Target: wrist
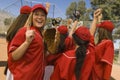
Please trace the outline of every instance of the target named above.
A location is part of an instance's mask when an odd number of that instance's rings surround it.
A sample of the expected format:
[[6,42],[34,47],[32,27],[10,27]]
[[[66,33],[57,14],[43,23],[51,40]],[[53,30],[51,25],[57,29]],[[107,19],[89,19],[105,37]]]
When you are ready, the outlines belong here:
[[93,22],[97,23],[99,21],[97,19],[93,19]]
[[25,41],[24,44],[26,45],[30,45],[30,42],[29,41]]

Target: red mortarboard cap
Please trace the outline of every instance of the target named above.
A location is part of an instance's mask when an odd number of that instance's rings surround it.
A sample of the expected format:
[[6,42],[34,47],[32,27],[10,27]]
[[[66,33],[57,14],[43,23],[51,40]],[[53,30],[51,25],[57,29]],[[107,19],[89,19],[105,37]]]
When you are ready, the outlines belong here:
[[66,34],[68,31],[67,26],[62,25],[58,27],[58,31],[62,34]]
[[114,30],[114,25],[111,21],[105,20],[107,21],[104,21],[97,25],[97,27],[102,28],[108,29],[107,30],[112,32],[113,28]]
[[65,49],[66,51],[69,50],[75,49],[75,45],[74,40],[70,37],[68,37],[66,38],[64,44],[65,42]]
[[31,11],[31,7],[27,5],[23,6],[20,8],[20,14],[29,14]]
[[45,11],[46,15],[47,13],[47,11],[45,7],[41,4],[37,4],[32,7],[32,12],[37,9],[43,9],[41,10]]
[[78,28],[77,29],[75,32],[76,35],[81,39],[86,41],[90,41],[90,35],[91,37],[89,29],[87,27],[81,26]]

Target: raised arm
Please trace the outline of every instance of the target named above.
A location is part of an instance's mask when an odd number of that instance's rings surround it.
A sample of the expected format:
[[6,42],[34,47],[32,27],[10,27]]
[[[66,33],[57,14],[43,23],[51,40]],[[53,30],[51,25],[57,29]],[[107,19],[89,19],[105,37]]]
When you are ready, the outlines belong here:
[[76,19],[73,24],[72,28],[69,33],[69,37],[72,37],[72,35],[76,29],[78,21]]
[[48,12],[50,7],[50,3],[49,2],[45,2],[47,3],[45,4],[47,12]]
[[94,15],[93,19],[90,29],[91,36],[92,34],[94,36],[96,30],[96,26],[99,21],[101,21],[102,15],[101,13],[102,9],[97,9],[94,13],[93,17]]
[[16,50],[12,52],[12,56],[13,60],[18,60],[24,55],[30,44],[34,38],[34,31],[32,30],[27,30],[26,33],[26,39]]

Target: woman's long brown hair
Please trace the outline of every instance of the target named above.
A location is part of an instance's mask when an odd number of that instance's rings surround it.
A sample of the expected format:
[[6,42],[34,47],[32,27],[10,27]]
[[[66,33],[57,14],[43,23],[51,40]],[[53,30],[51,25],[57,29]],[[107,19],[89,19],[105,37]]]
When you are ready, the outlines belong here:
[[73,38],[75,42],[79,47],[76,49],[76,54],[75,52],[76,56],[76,62],[74,71],[75,71],[76,80],[79,80],[80,78],[81,73],[82,75],[81,71],[82,65],[83,65],[86,54],[88,45],[89,43],[89,41],[85,41],[77,37],[77,36],[74,32],[73,37]]
[[112,32],[109,31],[103,28],[98,28],[98,43],[96,44],[98,44],[104,39],[108,39],[113,40],[112,36]]
[[21,27],[24,27],[26,21],[27,21],[29,14],[20,14],[16,19],[15,21],[14,19],[14,21],[10,26],[7,32],[6,40],[9,41],[11,41],[17,32]]

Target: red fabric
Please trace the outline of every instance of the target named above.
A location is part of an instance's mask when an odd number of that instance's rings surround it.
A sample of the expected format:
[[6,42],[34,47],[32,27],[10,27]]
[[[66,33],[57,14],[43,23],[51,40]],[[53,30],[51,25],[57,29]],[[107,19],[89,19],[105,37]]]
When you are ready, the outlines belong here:
[[[62,54],[60,58],[59,56],[59,58],[56,62],[55,67],[54,65],[54,70],[50,78],[50,80],[76,80],[71,78],[74,78],[74,72],[73,68],[75,64],[75,58],[68,59],[69,58],[67,58]],[[72,50],[65,53],[70,53],[71,55],[68,55],[72,57],[72,54],[73,53],[76,51]],[[71,67],[71,68],[69,71],[69,67]],[[73,55],[75,57],[74,54]],[[71,64],[72,62],[72,66]]]
[[[51,76],[50,80],[76,80],[74,72],[75,65],[76,63],[75,50],[70,50],[62,54],[56,62],[55,65],[54,71],[52,75]],[[94,62],[94,47],[91,43],[88,48],[88,54],[86,55],[85,60],[83,64],[81,72],[82,74],[81,73],[80,77],[81,75],[80,80],[90,80],[91,73]]]
[[45,11],[46,14],[48,14],[48,13],[45,7],[41,4],[35,4],[32,8],[31,12],[32,10],[32,12],[37,9],[43,9],[41,10]]
[[104,70],[105,70],[104,73],[103,79],[108,80],[110,80],[111,71],[112,69],[111,70],[112,66],[108,64],[106,64]]
[[62,34],[66,34],[68,31],[67,26],[62,25],[58,27],[58,31]]
[[32,28],[30,29],[35,31],[35,35],[34,39],[31,43],[25,54],[24,54],[22,58],[16,61],[13,61],[11,52],[12,52],[16,49],[25,41],[25,37],[26,27],[24,27],[20,29],[15,36],[12,41],[10,45],[9,51],[8,55],[9,53],[8,60],[8,66],[13,75],[14,79],[15,80],[22,80],[20,79],[25,80],[43,80],[44,68],[45,67],[44,60],[44,47],[42,38],[38,30],[33,27],[30,27]]
[[[46,57],[46,61],[47,65],[54,65],[54,63],[55,63],[58,58],[59,60],[59,58],[62,54],[63,53],[59,53],[57,54],[51,54]],[[71,50],[75,49],[75,45],[73,39],[69,37],[68,36],[65,40],[65,51]]]
[[75,44],[72,38],[68,36],[65,40],[65,51],[75,49]]
[[20,8],[20,14],[29,14],[31,11],[31,7],[27,5],[23,6]]
[[76,35],[81,39],[87,41],[89,41],[91,36],[88,28],[83,26],[81,26],[78,28],[77,29],[75,32]]
[[55,61],[63,54],[60,53],[58,54],[51,54],[46,57],[46,61],[47,65],[54,65]]
[[114,30],[114,25],[111,21],[105,20],[107,21],[104,21],[97,25],[97,27],[102,28],[104,28],[112,32],[113,28]]
[[101,43],[96,46],[95,51],[96,56],[94,57],[96,57],[96,61],[94,66],[93,79],[94,80],[105,80],[103,79],[108,80],[110,79],[110,78],[113,61],[114,55],[114,49],[113,42],[110,40],[103,40]]

